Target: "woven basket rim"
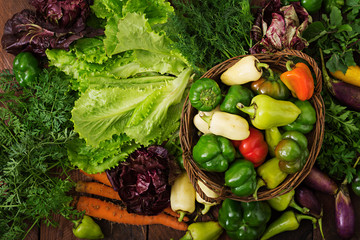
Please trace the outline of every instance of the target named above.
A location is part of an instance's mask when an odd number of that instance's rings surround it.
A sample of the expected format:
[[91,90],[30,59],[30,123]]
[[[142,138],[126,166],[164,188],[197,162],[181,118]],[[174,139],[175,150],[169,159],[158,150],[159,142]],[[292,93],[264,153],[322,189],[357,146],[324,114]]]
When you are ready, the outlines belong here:
[[[201,170],[197,165],[192,158],[192,148],[196,142],[190,132],[194,128],[192,120],[195,110],[190,104],[188,95],[183,106],[183,111],[181,116],[180,133],[180,141],[183,152],[184,166],[195,189],[205,201],[216,202],[229,198],[234,200],[247,202],[267,200],[279,195],[284,194],[296,188],[305,178],[310,172],[320,151],[323,140],[324,131],[325,113],[324,103],[321,96],[322,86],[322,74],[315,60],[306,54],[300,51],[288,49],[274,53],[269,53],[251,54],[263,62],[270,64],[272,68],[277,67],[284,69],[287,60],[291,57],[297,57],[307,62],[315,76],[315,87],[313,96],[310,100],[316,111],[316,115],[317,119],[313,130],[307,135],[310,140],[311,146],[309,150],[309,156],[302,170],[294,174],[290,175],[277,187],[273,189],[265,189],[261,188],[258,192],[256,200],[253,196],[241,197],[237,196],[231,193],[230,189],[215,181],[222,178],[222,173],[211,173]],[[217,79],[228,68],[247,55],[239,55],[216,65],[203,74],[200,78],[213,78]],[[211,198],[206,195],[197,183],[198,180],[203,182],[209,188],[220,195],[216,198]]]

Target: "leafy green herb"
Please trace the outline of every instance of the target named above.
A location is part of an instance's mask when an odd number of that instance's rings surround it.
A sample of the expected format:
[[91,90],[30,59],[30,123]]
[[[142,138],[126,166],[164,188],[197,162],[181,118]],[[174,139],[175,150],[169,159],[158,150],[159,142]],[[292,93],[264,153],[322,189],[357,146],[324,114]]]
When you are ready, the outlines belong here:
[[175,9],[175,15],[171,15],[166,29],[167,35],[174,40],[175,45],[190,62],[194,69],[198,69],[207,70],[225,60],[240,55],[247,54],[252,44],[250,37],[250,31],[252,27],[253,17],[250,11],[251,10],[249,1],[239,1],[235,0],[225,1],[218,0],[192,1],[174,0],[172,3]]
[[26,235],[27,223],[39,224],[43,222],[48,225],[57,225],[53,220],[53,214],[57,213],[67,217],[79,214],[68,205],[73,197],[66,195],[73,185],[66,172],[72,168],[68,161],[65,144],[75,136],[70,118],[70,112],[73,107],[76,96],[69,89],[69,78],[54,69],[44,69],[36,81],[27,88],[19,89],[12,74],[7,70],[0,73],[0,80],[1,86],[4,91],[0,99],[0,163],[1,167],[0,174],[0,240],[21,239]]
[[359,137],[360,125],[360,112],[350,110],[346,107],[336,103],[329,93],[324,91],[323,97],[324,97],[326,111],[325,112],[325,127],[323,147],[317,159],[317,163],[322,170],[329,174],[333,178],[341,181],[346,178],[348,182],[351,182],[356,171],[353,167],[357,157],[360,153],[360,141]]
[[356,64],[354,54],[360,54],[360,19],[358,15],[360,10],[360,0],[352,0],[350,1],[346,1],[346,5],[341,10],[337,7],[333,7],[329,15],[323,14],[321,20],[313,23],[308,27],[304,33],[303,37],[307,39],[310,44],[311,42],[310,49],[314,47],[313,44],[319,48],[323,49],[326,59],[326,67],[330,72],[334,72],[340,69],[344,74],[348,67]]

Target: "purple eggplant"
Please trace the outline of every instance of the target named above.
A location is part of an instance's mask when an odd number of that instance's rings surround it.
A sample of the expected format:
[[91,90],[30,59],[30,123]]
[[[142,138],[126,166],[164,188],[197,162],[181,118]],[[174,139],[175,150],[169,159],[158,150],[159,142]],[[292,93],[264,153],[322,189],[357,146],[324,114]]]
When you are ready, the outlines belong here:
[[320,202],[314,193],[311,189],[303,185],[301,185],[296,188],[295,193],[295,199],[297,203],[301,206],[306,208],[310,210],[310,214],[318,218],[320,218],[322,214],[322,207]]
[[303,182],[310,188],[327,194],[334,195],[338,192],[338,186],[334,180],[333,180],[327,175],[314,166],[308,175],[304,180]]
[[354,235],[355,231],[355,213],[351,200],[347,186],[347,184],[341,184],[340,188],[335,198],[335,214],[337,234],[343,239],[348,239],[352,237]]
[[321,55],[322,69],[323,78],[326,85],[331,94],[342,104],[354,110],[359,111],[360,111],[360,87],[344,82],[340,80],[336,80],[330,77],[326,69],[322,51],[320,51]]

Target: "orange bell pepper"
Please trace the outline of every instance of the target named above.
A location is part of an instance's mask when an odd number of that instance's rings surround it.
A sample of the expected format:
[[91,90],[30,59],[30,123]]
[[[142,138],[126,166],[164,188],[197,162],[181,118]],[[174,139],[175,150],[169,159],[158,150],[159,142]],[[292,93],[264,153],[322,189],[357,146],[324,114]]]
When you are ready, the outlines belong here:
[[308,66],[304,63],[297,63],[293,68],[290,66],[294,63],[292,61],[288,61],[286,64],[287,71],[281,74],[280,77],[281,81],[285,84],[292,93],[292,95],[302,101],[307,100],[311,98],[314,92],[314,80],[312,76],[311,72]]

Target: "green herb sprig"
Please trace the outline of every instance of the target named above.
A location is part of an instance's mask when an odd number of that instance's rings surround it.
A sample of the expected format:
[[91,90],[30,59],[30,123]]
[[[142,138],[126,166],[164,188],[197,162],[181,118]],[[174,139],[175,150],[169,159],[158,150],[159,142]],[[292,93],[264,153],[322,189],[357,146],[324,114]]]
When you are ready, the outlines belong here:
[[[70,118],[76,95],[69,91],[69,78],[52,68],[44,69],[36,81],[26,89],[19,89],[12,74],[7,69],[0,74],[0,83],[4,92],[0,99],[0,163],[1,167],[0,174],[0,240],[22,239],[37,224],[44,223],[51,226],[57,224],[53,219],[54,214],[60,214],[68,218],[80,214],[68,206],[72,199],[67,193],[74,186],[67,173],[72,168],[68,160],[65,144],[74,138],[75,134],[72,130],[72,125]],[[27,224],[32,224],[29,229]]]

